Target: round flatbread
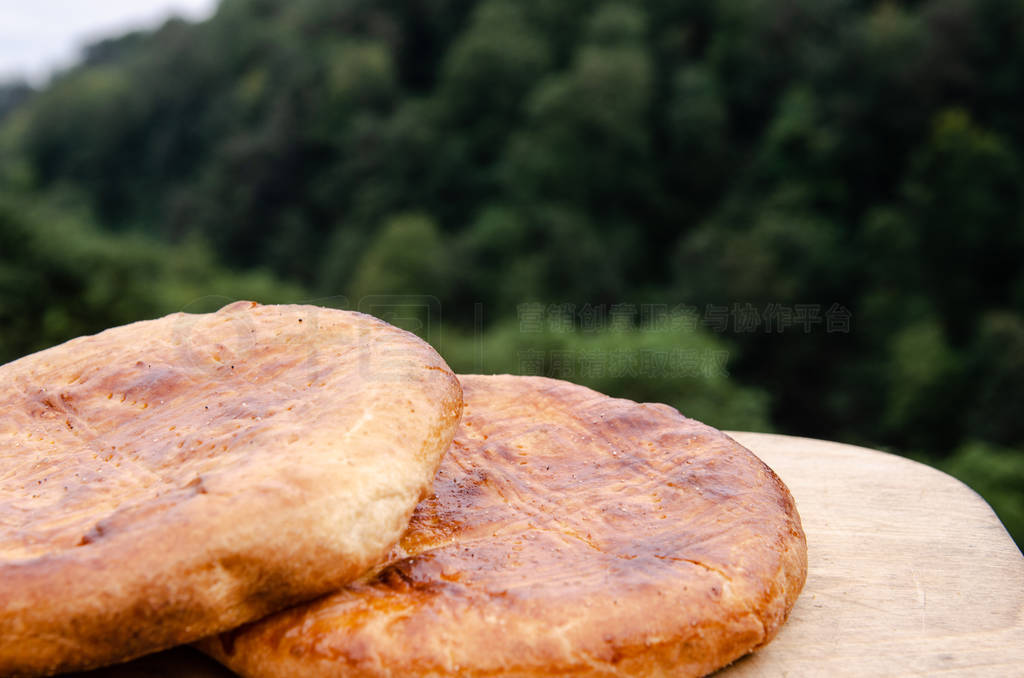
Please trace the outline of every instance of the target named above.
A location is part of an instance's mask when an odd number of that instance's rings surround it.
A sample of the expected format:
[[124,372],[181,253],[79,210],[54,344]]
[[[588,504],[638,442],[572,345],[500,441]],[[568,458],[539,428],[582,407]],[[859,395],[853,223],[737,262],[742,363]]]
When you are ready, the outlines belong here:
[[461,409],[460,385],[441,358],[424,341],[363,314],[305,306],[265,306],[241,301],[210,315],[178,314],[113,329],[22,358],[0,369],[0,676],[30,676],[98,666],[200,638],[340,587],[379,562],[401,535],[417,502],[428,492],[437,466],[457,427]]
[[501,376],[462,376],[466,404],[462,424],[434,482],[434,494],[420,504],[390,562],[373,576],[316,602],[288,610],[234,632],[204,641],[201,648],[249,678],[444,676],[701,676],[770,641],[786,618],[806,577],[806,543],[793,499],[778,477],[751,453],[723,433],[684,417],[670,407],[610,398],[583,387],[544,378]]

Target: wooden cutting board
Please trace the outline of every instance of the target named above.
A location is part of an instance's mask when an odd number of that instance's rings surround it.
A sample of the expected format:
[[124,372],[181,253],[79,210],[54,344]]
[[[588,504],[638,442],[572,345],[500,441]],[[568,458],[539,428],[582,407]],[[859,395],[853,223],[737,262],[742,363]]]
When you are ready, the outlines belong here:
[[[877,676],[1024,676],[1024,558],[990,508],[976,493],[945,473],[898,456],[837,443],[776,435],[734,432],[730,434],[769,464],[790,488],[797,502],[808,540],[809,572],[806,586],[786,625],[770,645],[715,674],[715,678]],[[191,649],[181,648],[116,667],[80,675],[92,678],[221,678],[232,675]]]
[[758,455],[787,483],[797,502],[808,541],[809,572],[805,588],[788,621],[772,644],[715,675],[724,678],[772,676],[1024,676],[1024,558],[986,501],[948,474],[899,456],[831,442],[756,433],[729,434]]

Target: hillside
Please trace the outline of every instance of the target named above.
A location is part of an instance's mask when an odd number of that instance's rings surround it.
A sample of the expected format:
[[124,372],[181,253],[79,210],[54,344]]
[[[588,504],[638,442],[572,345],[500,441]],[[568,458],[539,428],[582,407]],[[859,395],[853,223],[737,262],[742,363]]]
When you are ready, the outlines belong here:
[[456,368],[547,372],[632,397],[665,400],[716,425],[762,428],[884,447],[952,468],[994,502],[1019,540],[1024,531],[1024,216],[1024,3],[1008,0],[943,0],[875,3],[840,0],[514,1],[224,0],[214,17],[198,24],[172,20],[156,30],[115,37],[89,47],[81,63],[36,92],[0,86],[0,358],[5,359],[85,331],[182,308],[209,295],[315,300],[354,307],[381,294],[398,308],[425,307]]

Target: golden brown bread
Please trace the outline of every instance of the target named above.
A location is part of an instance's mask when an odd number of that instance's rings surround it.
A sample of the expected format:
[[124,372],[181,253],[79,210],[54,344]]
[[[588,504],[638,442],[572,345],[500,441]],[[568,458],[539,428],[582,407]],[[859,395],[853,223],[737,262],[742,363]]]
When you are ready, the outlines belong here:
[[304,306],[264,306],[240,301],[208,316],[179,314],[82,337],[0,367],[0,676],[28,676],[98,666],[200,638],[340,587],[379,561],[402,533],[417,502],[423,497],[458,423],[461,407],[460,385],[440,357],[416,337],[362,314]]
[[461,376],[465,400],[462,424],[434,482],[434,494],[418,505],[410,527],[386,565],[374,575],[331,595],[201,643],[203,649],[248,678],[487,676],[702,676],[771,640],[796,600],[806,575],[806,544],[792,496],[771,470],[732,439],[665,406],[612,399],[585,388],[551,379],[503,376]]

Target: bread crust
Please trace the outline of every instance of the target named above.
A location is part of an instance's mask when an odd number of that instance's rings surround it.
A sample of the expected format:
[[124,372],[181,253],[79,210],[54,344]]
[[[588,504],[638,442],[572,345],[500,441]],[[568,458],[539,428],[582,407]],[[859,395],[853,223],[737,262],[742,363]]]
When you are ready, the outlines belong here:
[[412,510],[426,492],[461,414],[461,387],[440,356],[416,337],[363,314],[305,306],[266,306],[238,301],[211,315],[177,314],[82,337],[0,367],[0,676],[28,676],[95,667],[183,643],[236,626],[348,583],[379,561],[405,529]]
[[786,618],[806,578],[806,542],[793,499],[779,478],[751,453],[723,433],[684,417],[670,407],[610,398],[582,387],[541,377],[461,376],[466,404],[462,424],[434,482],[434,493],[417,507],[410,526],[385,566],[372,576],[316,602],[288,610],[201,644],[203,650],[247,678],[503,676],[614,676],[679,677],[704,675],[771,641]]

